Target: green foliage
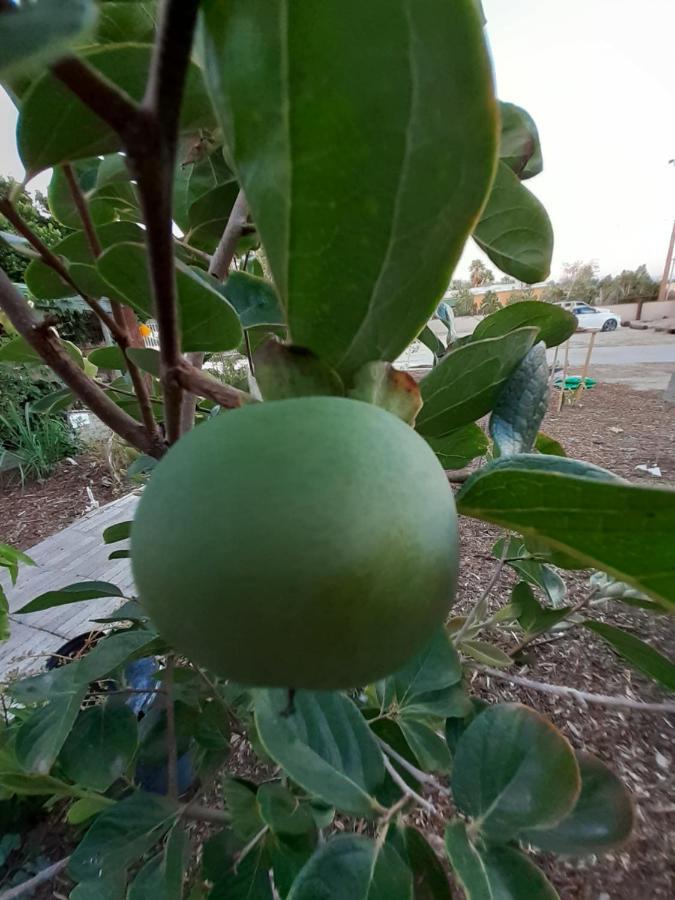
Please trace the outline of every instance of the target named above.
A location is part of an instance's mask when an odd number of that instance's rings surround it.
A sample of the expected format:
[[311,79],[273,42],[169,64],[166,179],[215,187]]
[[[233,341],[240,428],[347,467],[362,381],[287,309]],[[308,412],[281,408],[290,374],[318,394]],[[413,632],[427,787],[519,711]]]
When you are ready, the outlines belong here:
[[479,259],[475,259],[471,261],[469,268],[470,269],[471,287],[479,287],[495,283],[495,277],[493,272]]
[[[49,216],[49,211],[45,197],[37,191],[33,198],[26,189],[20,190],[15,180],[0,175],[0,196],[5,197],[10,195],[14,196],[14,204],[18,213],[34,232],[48,247],[52,247],[67,235],[67,230]],[[16,252],[0,235],[0,267],[13,282],[23,282],[26,269],[34,252],[30,248],[27,254]],[[14,228],[0,212],[0,231],[10,234],[15,234]]]
[[17,459],[22,480],[43,479],[50,474],[56,464],[67,456],[75,455],[79,450],[78,442],[69,426],[62,418],[35,414],[27,406],[23,411],[15,407],[8,407],[0,416],[0,461],[5,453]]
[[496,292],[490,290],[481,296],[478,310],[480,314],[486,316],[497,311],[500,307],[500,304],[498,296]]

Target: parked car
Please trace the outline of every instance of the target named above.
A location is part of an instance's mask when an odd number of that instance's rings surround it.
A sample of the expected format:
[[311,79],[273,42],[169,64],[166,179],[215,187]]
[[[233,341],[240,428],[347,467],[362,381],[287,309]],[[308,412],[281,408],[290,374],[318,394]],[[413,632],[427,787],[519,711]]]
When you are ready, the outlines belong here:
[[573,313],[577,319],[579,324],[579,329],[598,330],[605,332],[616,330],[622,323],[621,317],[610,310],[606,308],[598,307],[594,307],[582,301],[566,301],[559,304],[565,309]]

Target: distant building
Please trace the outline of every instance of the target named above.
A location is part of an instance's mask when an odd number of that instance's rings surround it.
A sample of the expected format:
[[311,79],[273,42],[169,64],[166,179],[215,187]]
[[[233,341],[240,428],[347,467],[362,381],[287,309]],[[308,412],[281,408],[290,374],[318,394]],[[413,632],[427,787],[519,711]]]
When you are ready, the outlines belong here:
[[[527,285],[522,283],[497,283],[468,289],[475,298],[475,307],[478,308],[481,298],[489,292],[495,293],[499,301],[502,305],[506,304],[513,293],[525,290],[529,290],[536,299],[540,299],[548,283],[544,282],[531,285]],[[449,288],[444,295],[445,300],[453,300],[457,293],[455,289]]]

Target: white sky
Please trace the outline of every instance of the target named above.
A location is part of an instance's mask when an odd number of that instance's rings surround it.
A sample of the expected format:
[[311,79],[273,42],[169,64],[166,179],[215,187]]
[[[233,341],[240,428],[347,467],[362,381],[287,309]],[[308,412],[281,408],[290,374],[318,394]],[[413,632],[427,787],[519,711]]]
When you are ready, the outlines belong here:
[[[538,123],[544,152],[545,172],[527,183],[548,208],[557,238],[552,275],[557,277],[564,262],[596,259],[603,275],[646,263],[654,277],[662,272],[672,222],[675,215],[675,167],[667,164],[675,155],[675,0],[548,0],[484,0],[500,98],[524,106]],[[14,147],[15,110],[11,102],[0,90],[0,173],[22,177],[23,171]],[[469,260],[481,254],[470,244],[456,275],[465,277]],[[44,190],[49,179],[42,174],[31,185]]]

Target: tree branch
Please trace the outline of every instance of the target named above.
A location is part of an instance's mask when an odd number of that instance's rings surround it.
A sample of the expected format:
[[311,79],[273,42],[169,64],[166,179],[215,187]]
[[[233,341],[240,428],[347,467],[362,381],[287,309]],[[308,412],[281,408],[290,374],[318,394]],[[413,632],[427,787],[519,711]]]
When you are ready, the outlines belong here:
[[120,326],[110,317],[97,300],[90,297],[80,289],[74,281],[61,261],[28,226],[16,210],[9,198],[0,198],[0,211],[10,222],[18,233],[25,238],[38,253],[43,263],[51,268],[67,284],[79,295],[111,332],[117,340],[121,335]]
[[62,168],[69,188],[70,193],[83,226],[84,233],[93,255],[96,259],[102,254],[102,248],[94,225],[90,215],[86,200],[83,194],[72,167],[70,164],[64,164]]
[[667,714],[675,713],[675,703],[652,703],[632,700],[624,697],[591,693],[568,687],[548,684],[532,680],[521,676],[513,675],[485,666],[474,666],[474,671],[489,675],[497,679],[544,693],[571,698],[583,705],[587,703],[592,703],[606,706]]
[[412,789],[399,774],[385,755],[382,756],[385,768],[389,775],[406,797],[414,799],[417,803],[429,812],[433,813],[436,811],[434,806],[428,801]]
[[7,890],[0,894],[0,900],[14,900],[35,889],[46,882],[56,877],[69,863],[70,857],[68,856],[49,866],[44,869],[31,878],[18,885]]
[[229,272],[229,268],[234,257],[237,244],[247,223],[248,213],[248,205],[242,189],[240,190],[230,213],[229,218],[218,245],[211,259],[208,271],[212,275],[220,280],[224,280]]
[[150,439],[144,427],[116,405],[76,364],[62,346],[54,330],[45,323],[39,321],[26,301],[16,290],[5,273],[0,270],[0,304],[19,333],[86,406],[114,431],[143,453],[159,458],[163,454],[165,447]]
[[170,372],[171,376],[189,393],[208,398],[225,409],[234,409],[254,401],[250,395],[229,385],[223,384],[201,370],[193,366],[185,360],[181,360],[179,364]]

